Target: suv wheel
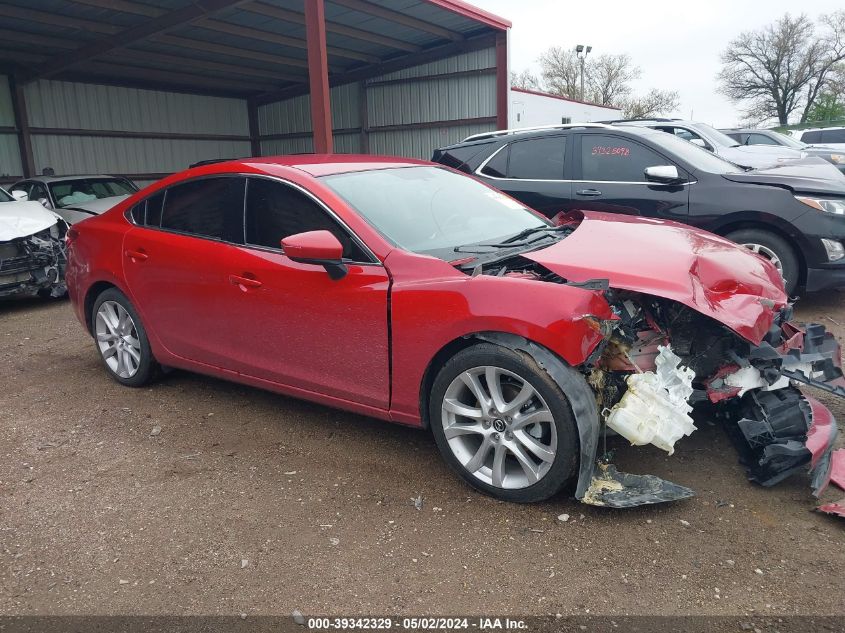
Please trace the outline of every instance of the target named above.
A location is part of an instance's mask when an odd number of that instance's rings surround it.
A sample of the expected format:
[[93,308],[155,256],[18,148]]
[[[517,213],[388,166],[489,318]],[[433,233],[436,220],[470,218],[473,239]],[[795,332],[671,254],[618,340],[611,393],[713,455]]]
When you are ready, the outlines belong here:
[[726,235],[727,238],[745,247],[770,261],[780,273],[783,279],[787,295],[792,296],[796,289],[799,276],[799,267],[798,260],[792,248],[784,239],[779,236],[764,230],[752,229],[742,229]]
[[567,398],[551,377],[528,356],[503,347],[490,344],[479,344],[459,352],[439,372],[432,388],[429,412],[432,430],[439,449],[447,463],[471,486],[498,499],[515,502],[533,502],[547,499],[559,491],[573,476],[578,463],[577,429]]

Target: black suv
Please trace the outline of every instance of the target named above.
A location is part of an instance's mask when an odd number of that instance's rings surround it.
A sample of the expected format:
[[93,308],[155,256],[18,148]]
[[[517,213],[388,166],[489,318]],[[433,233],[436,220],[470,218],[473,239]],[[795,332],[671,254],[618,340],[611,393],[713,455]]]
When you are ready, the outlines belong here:
[[572,210],[588,210],[628,214],[678,221],[720,234],[770,259],[782,273],[789,293],[800,287],[810,292],[845,285],[845,179],[820,158],[808,158],[765,169],[745,170],[671,134],[638,126],[589,124],[510,130],[474,135],[458,144],[436,150],[432,160],[475,176],[549,217]]

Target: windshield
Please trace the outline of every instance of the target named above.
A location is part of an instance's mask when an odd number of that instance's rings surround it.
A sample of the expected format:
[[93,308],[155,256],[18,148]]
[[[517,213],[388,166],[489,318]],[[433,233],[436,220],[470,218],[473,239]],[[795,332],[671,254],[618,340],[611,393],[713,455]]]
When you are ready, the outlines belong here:
[[778,141],[787,146],[797,149],[803,149],[807,147],[807,144],[797,140],[790,135],[779,132],[772,130],[771,133],[777,135]]
[[12,202],[15,200],[5,189],[1,188],[0,189],[0,202]]
[[63,208],[76,204],[81,204],[104,198],[133,194],[137,190],[128,180],[117,178],[87,178],[53,182],[49,184],[52,195],[58,207]]
[[412,252],[431,255],[449,261],[457,259],[456,248],[482,242],[498,242],[534,227],[549,227],[549,223],[514,200],[469,177],[460,175],[441,168],[420,166],[357,172],[323,177],[322,181],[348,203],[385,237],[399,247]]
[[738,142],[720,131],[706,124],[700,123],[696,123],[695,128],[699,129],[709,136],[709,139],[716,144],[727,147],[736,147],[740,145]]
[[735,173],[744,171],[741,167],[720,157],[705,149],[671,134],[662,133],[649,136],[649,140],[686,162],[694,169],[716,174]]

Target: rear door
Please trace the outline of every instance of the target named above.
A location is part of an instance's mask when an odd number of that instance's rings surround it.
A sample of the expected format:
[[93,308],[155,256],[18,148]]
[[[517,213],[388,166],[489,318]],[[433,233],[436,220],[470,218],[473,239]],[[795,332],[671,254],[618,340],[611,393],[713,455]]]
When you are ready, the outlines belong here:
[[493,186],[549,217],[567,209],[570,203],[571,191],[570,183],[566,179],[566,163],[568,134],[560,134],[552,136],[516,141],[502,147],[481,165],[477,173],[486,181]]
[[576,175],[572,184],[573,196],[572,208],[684,221],[688,215],[689,201],[689,184],[667,185],[647,181],[643,172],[647,167],[672,165],[689,180],[688,174],[682,167],[646,145],[628,137],[608,132],[581,132],[575,135],[573,170]]
[[243,243],[243,221],[245,178],[240,176],[216,176],[186,181],[147,199],[143,211],[133,207],[132,218],[141,225],[131,229],[124,238],[124,275],[144,321],[171,353],[194,362],[231,370],[238,343],[226,335],[226,322],[241,318],[233,299],[238,295],[229,278],[238,245]]

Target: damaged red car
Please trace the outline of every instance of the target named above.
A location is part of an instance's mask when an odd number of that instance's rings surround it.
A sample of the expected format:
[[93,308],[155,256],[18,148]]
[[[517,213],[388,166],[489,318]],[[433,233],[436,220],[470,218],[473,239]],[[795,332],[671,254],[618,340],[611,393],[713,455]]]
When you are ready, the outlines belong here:
[[795,325],[779,274],[770,263],[725,239],[671,222],[585,212],[549,220],[471,177],[425,162],[372,156],[308,156],[237,160],[198,167],[157,182],[104,214],[73,226],[68,233],[67,283],[76,314],[92,337],[107,373],[126,386],[141,386],[155,377],[161,367],[179,368],[232,380],[387,420],[430,429],[445,460],[469,485],[501,499],[519,502],[543,501],[568,486],[586,504],[625,507],[686,498],[694,491],[651,475],[618,472],[598,450],[600,436],[609,429],[636,445],[653,444],[671,454],[677,441],[695,431],[693,409],[707,406],[735,440],[752,480],[769,486],[799,470],[810,471],[817,494],[831,478],[836,423],[828,410],[796,388],[799,383],[844,395],[839,346],[821,325]]

